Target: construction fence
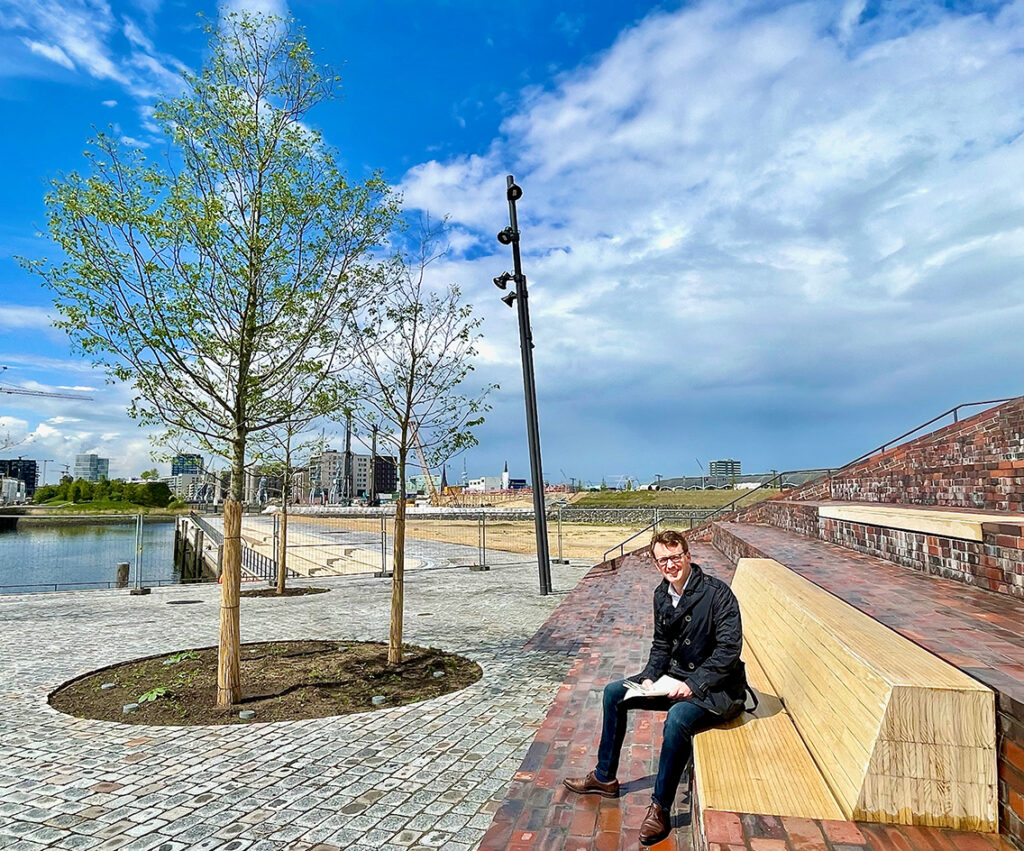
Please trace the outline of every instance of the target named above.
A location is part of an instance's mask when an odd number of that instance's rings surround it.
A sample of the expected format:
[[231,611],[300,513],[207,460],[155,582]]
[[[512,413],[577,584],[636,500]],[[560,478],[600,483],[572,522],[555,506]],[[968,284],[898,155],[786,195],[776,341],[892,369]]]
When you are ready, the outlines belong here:
[[[390,572],[393,560],[395,527],[394,509],[323,507],[290,509],[285,530],[279,513],[243,517],[243,545],[277,562],[282,534],[285,538],[287,568],[303,576]],[[440,509],[408,508],[406,523],[406,569],[475,565],[514,560],[519,556],[536,557],[536,536],[533,511],[521,509]],[[700,523],[710,511],[683,509],[583,509],[557,506],[548,512],[549,553],[553,559],[598,562],[606,550],[651,525],[686,529]],[[219,523],[219,518],[206,517],[206,522]]]

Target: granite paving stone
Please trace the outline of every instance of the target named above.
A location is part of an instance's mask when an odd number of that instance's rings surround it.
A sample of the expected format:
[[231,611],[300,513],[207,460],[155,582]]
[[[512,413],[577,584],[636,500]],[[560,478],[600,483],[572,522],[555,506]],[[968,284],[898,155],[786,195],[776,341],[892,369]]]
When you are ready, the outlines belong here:
[[[62,683],[102,667],[136,658],[217,644],[220,588],[213,586],[162,587],[141,598],[122,591],[84,591],[0,596],[0,630],[8,639],[0,666],[0,847],[6,849],[214,849],[258,851],[359,848],[476,848],[560,688],[575,653],[570,650],[529,645],[565,594],[538,595],[536,563],[499,555],[488,572],[448,569],[410,571],[406,579],[405,641],[462,654],[481,664],[483,678],[467,689],[426,702],[351,716],[218,727],[154,727],[77,719],[55,712],[46,699]],[[243,600],[240,614],[243,643],[300,638],[387,641],[391,586],[389,580],[347,577],[310,580],[331,593],[300,598]],[[553,565],[554,587],[565,593],[574,587],[590,565]],[[195,606],[166,605],[171,600],[196,600]]]

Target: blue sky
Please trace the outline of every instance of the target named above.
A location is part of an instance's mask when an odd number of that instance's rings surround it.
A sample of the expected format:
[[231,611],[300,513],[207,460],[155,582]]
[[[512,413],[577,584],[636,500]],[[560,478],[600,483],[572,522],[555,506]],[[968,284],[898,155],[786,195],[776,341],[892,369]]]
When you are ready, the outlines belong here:
[[[545,472],[548,480],[669,476],[698,472],[697,459],[738,457],[747,471],[838,464],[957,403],[1018,394],[1024,260],[1024,49],[1024,3],[662,3],[263,2],[238,4],[296,16],[321,59],[340,70],[344,99],[321,107],[312,117],[355,177],[377,168],[404,193],[407,207],[452,217],[452,251],[438,275],[458,281],[485,321],[479,380],[500,383],[479,446],[464,459],[470,476],[498,473],[507,458],[514,476],[528,471],[516,322],[489,281],[511,263],[492,235],[505,224],[504,175],[513,171],[526,192],[520,204],[525,271],[529,276]],[[5,164],[0,212],[0,359],[7,382],[35,389],[91,387],[92,404],[0,395],[0,431],[24,440],[8,453],[68,462],[77,451],[109,455],[114,476],[149,467],[149,437],[124,415],[129,389],[107,384],[50,326],[49,297],[13,258],[46,256],[44,193],[48,179],[80,166],[90,128],[107,126],[155,154],[162,144],[148,116],[155,99],[176,89],[181,67],[199,67],[205,45],[195,13],[220,14],[214,3],[0,1],[0,153]]]

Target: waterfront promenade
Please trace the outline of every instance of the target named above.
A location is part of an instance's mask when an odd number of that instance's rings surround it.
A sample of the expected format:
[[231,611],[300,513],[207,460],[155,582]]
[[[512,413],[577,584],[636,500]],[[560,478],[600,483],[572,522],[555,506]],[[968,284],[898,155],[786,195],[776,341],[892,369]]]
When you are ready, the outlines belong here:
[[[440,848],[467,851],[479,845],[560,688],[575,654],[575,646],[528,645],[566,595],[538,596],[536,563],[510,560],[482,573],[460,568],[415,571],[406,575],[406,641],[465,654],[483,666],[483,679],[467,689],[426,702],[365,714],[294,722],[213,727],[150,727],[76,719],[54,712],[46,703],[48,693],[71,677],[127,659],[217,643],[219,588],[206,586],[164,587],[138,598],[119,590],[0,596],[0,628],[5,640],[0,655],[0,847],[14,851],[42,849],[288,851]],[[343,577],[313,581],[332,592],[282,600],[243,599],[241,621],[243,642],[300,638],[386,640],[389,580]],[[588,569],[586,565],[552,567],[555,589],[571,590]]]

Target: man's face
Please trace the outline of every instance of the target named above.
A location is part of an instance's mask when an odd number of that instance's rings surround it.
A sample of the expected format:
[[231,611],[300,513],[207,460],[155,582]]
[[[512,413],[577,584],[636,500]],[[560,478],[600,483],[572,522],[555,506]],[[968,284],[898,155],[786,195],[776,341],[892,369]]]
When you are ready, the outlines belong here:
[[660,572],[671,584],[686,579],[690,571],[690,556],[688,552],[684,552],[682,545],[670,546],[660,543],[656,543],[653,548],[653,558]]

